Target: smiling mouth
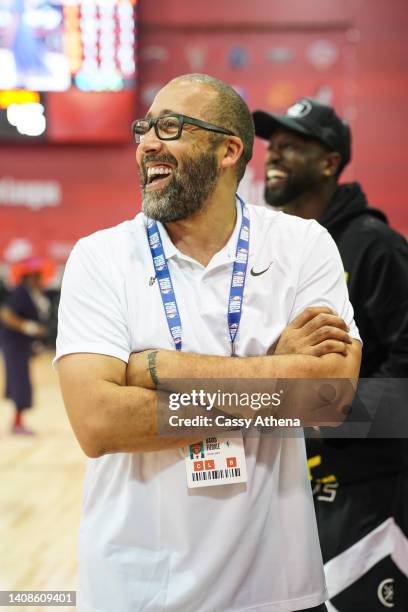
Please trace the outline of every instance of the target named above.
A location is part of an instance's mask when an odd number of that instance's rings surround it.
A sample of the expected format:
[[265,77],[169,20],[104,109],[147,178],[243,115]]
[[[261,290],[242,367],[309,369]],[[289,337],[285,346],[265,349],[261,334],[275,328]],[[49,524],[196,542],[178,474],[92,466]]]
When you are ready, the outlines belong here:
[[146,171],[147,177],[147,181],[145,187],[147,191],[151,191],[165,187],[170,181],[173,173],[173,168],[169,166],[165,165],[158,165],[154,166],[149,166]]
[[277,169],[272,168],[268,168],[266,174],[266,178],[267,184],[271,186],[274,185],[280,184],[282,182],[287,179],[288,175],[287,173]]

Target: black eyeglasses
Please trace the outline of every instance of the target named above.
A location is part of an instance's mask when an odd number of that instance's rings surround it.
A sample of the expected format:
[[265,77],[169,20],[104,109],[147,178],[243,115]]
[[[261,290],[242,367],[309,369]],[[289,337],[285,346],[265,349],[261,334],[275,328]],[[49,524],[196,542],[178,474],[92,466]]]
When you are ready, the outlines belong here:
[[233,132],[229,130],[185,115],[172,113],[173,114],[165,114],[155,118],[145,119],[136,119],[132,124],[132,132],[135,143],[139,144],[150,129],[154,127],[156,135],[160,140],[176,140],[180,138],[184,125],[188,124],[196,126],[206,130],[228,135],[236,136]]

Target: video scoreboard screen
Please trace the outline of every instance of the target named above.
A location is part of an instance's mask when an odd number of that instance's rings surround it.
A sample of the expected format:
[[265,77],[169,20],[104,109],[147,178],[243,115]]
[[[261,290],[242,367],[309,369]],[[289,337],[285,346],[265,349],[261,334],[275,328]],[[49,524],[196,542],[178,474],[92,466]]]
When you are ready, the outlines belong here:
[[[136,84],[135,48],[136,44],[136,0],[0,0],[0,139],[39,139],[51,141],[88,141],[121,140],[122,131],[118,123],[125,113],[133,108]],[[103,117],[95,117],[96,113],[102,113]]]

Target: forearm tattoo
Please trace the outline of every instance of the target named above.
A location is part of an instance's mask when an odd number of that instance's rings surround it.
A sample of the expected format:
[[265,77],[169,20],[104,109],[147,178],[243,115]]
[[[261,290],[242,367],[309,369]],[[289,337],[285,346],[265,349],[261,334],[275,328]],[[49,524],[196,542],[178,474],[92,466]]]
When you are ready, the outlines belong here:
[[158,351],[156,350],[148,353],[148,367],[149,371],[152,381],[156,387],[157,387],[159,383],[158,374],[157,376],[156,358]]

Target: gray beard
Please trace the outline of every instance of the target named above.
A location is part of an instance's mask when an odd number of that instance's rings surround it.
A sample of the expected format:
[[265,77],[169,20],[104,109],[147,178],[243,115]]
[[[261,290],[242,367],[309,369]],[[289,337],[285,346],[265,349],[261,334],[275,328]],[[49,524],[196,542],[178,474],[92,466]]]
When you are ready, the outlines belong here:
[[184,159],[182,165],[182,176],[177,167],[174,171],[169,184],[165,189],[149,192],[145,190],[146,186],[142,185],[143,196],[142,209],[145,215],[162,223],[168,223],[183,220],[202,210],[203,206],[214,190],[219,174],[216,154],[212,151],[202,154],[197,158]]

